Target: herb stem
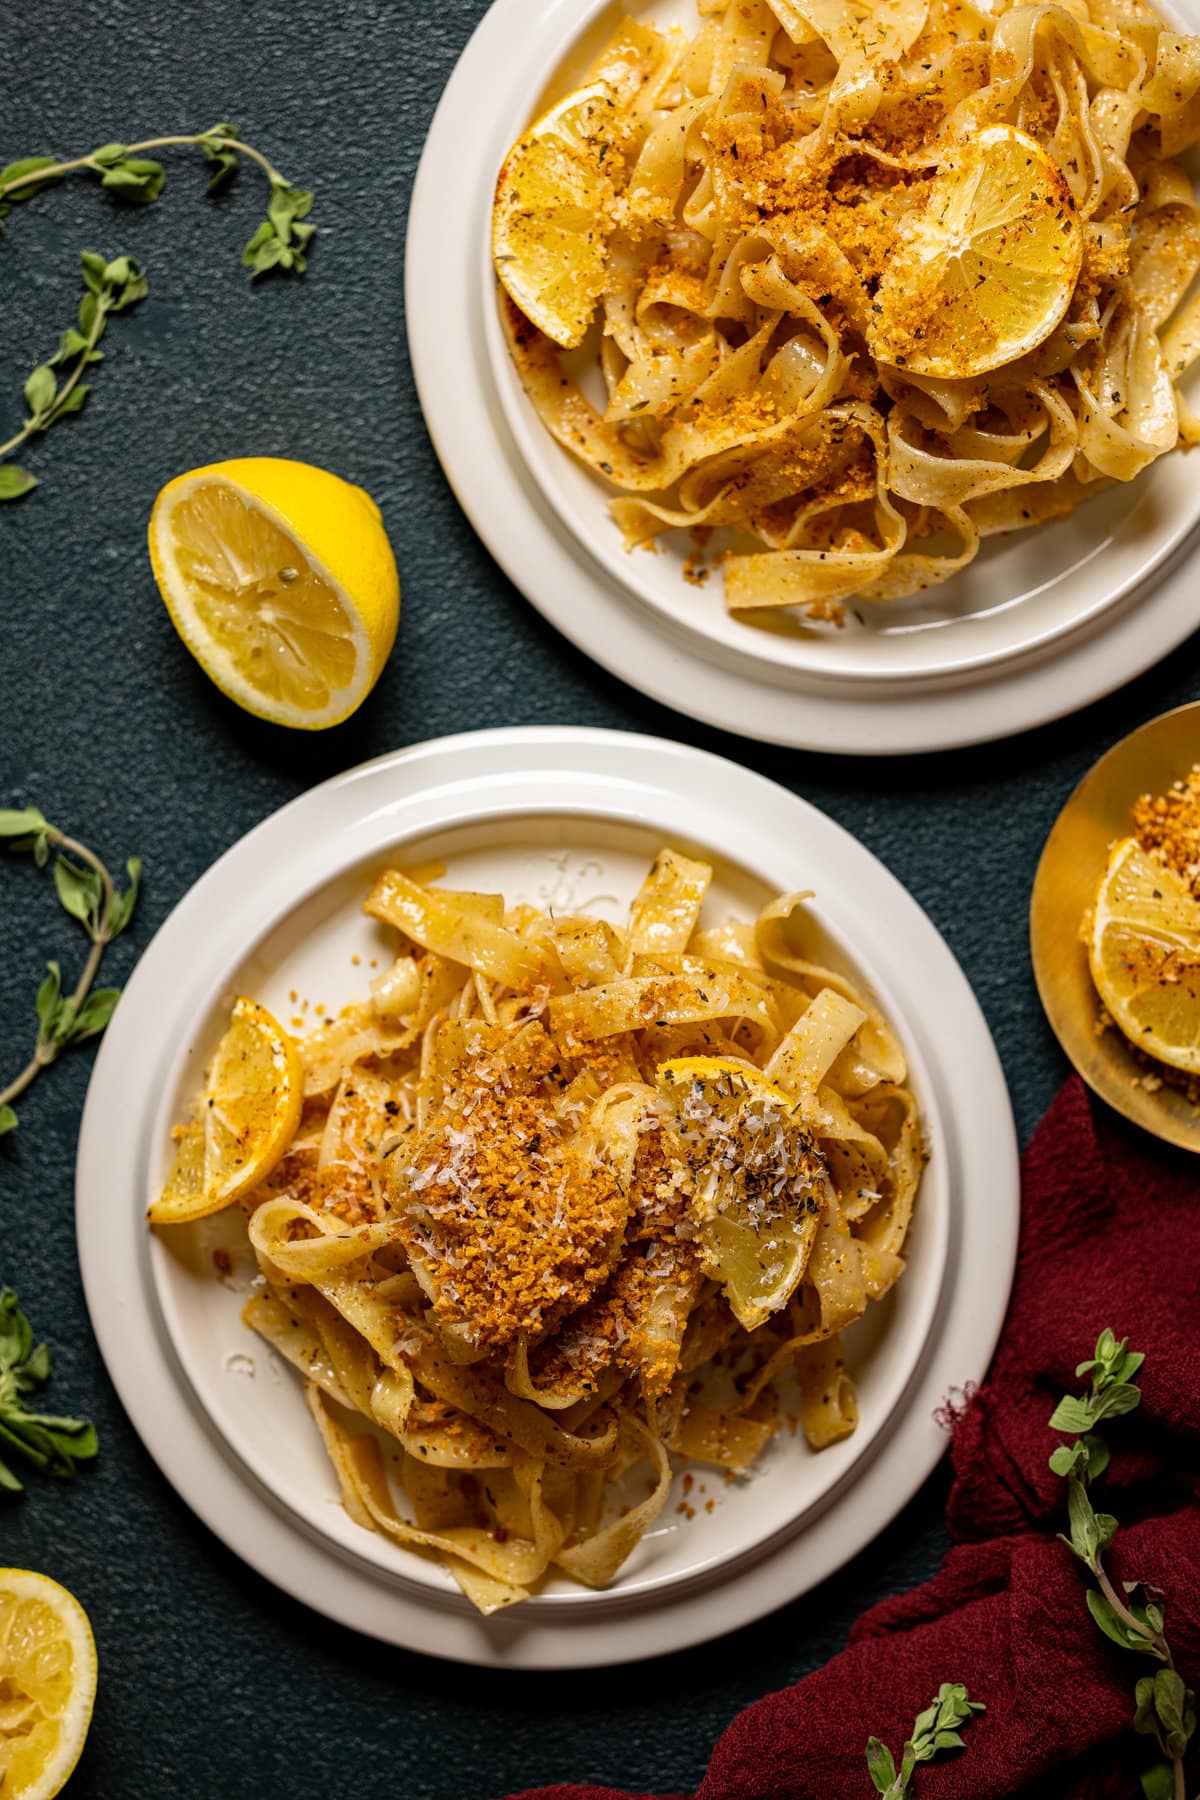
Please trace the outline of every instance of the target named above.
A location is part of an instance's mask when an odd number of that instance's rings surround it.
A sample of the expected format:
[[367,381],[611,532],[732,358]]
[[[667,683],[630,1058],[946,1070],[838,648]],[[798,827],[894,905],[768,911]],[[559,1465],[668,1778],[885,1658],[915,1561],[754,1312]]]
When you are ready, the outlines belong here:
[[[89,847],[54,827],[46,827],[45,834],[47,842],[72,854],[95,871],[101,883],[103,901],[90,950],[69,1002],[73,1015],[77,1014],[92,988],[104,950],[112,937],[111,927],[115,896],[113,881],[107,868]],[[59,1047],[52,1038],[40,1033],[32,1058],[10,1084],[0,1091],[0,1108],[15,1099],[30,1086],[41,1070],[55,1060]]]
[[[38,168],[0,186],[0,200],[26,186],[55,179],[80,169],[87,168],[102,174],[104,169],[88,155]],[[161,136],[125,146],[125,154],[130,155],[165,147],[196,147],[211,135],[214,128],[209,128],[209,132]],[[283,177],[264,156],[253,147],[236,138],[225,138],[222,143],[230,150],[244,154],[259,166],[272,184],[285,185]]]
[[1103,1565],[1101,1557],[1097,1553],[1094,1570],[1097,1584],[1111,1606],[1127,1629],[1144,1640],[1147,1646],[1158,1659],[1168,1666],[1173,1667],[1170,1651],[1163,1634],[1147,1627],[1121,1600]]
[[[159,148],[178,146],[197,146],[213,133],[210,127],[208,132],[191,135],[176,135],[159,137],[127,146],[126,154],[134,154]],[[286,185],[285,179],[264,156],[253,147],[236,137],[222,139],[222,147],[245,155],[259,166],[273,185]]]
[[47,1058],[42,1055],[43,1045],[39,1042],[38,1048],[31,1060],[14,1080],[0,1092],[0,1106],[15,1099],[28,1088],[41,1070],[51,1058]]
[[[41,412],[27,419],[22,429],[0,447],[0,459],[7,455],[47,423],[51,414],[59,410],[77,385],[87,367],[93,350],[103,330],[110,303],[101,294],[97,299],[94,318],[85,343],[69,376],[61,388],[56,391],[48,407]],[[93,860],[79,845],[75,849],[88,860]],[[103,880],[107,880],[106,872],[99,870]],[[55,838],[65,844],[68,840]]]

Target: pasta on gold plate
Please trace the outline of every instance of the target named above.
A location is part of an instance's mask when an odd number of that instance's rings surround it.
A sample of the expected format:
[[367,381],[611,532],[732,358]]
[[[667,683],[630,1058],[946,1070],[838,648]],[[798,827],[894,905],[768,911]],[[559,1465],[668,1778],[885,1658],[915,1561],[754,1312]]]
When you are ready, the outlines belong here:
[[1200,210],[1181,157],[1200,137],[1200,39],[1175,31],[1141,0],[1064,0],[1063,4],[921,0],[699,0],[695,35],[626,20],[575,87],[512,146],[496,185],[492,244],[510,353],[544,427],[609,486],[611,511],[630,550],[678,529],[693,534],[692,579],[720,563],[729,611],[752,622],[784,608],[837,624],[849,600],[893,601],[944,581],[973,561],[983,538],[1059,519],[1110,482],[1129,482],[1162,455],[1200,440],[1200,425],[1178,384],[1200,354]]
[[609,1583],[664,1507],[675,1459],[697,1459],[736,1477],[790,1424],[816,1451],[854,1432],[858,1410],[838,1337],[897,1282],[926,1152],[901,1045],[867,994],[804,954],[804,894],[779,895],[750,923],[701,924],[710,867],[664,848],[635,896],[624,926],[435,886],[393,867],[378,874],[365,910],[400,934],[396,958],[362,1001],[295,1040],[255,1001],[239,999],[150,1220],[165,1227],[239,1205],[261,1276],[244,1317],[300,1374],[351,1520],[441,1564],[483,1613],[526,1599],[553,1573],[594,1589]]

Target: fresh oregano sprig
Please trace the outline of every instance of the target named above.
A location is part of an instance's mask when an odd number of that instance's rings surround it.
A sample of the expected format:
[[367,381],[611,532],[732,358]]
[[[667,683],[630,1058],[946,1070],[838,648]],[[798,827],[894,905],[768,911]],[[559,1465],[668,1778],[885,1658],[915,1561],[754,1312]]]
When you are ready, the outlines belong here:
[[110,142],[80,157],[59,161],[44,155],[23,158],[0,169],[0,222],[14,206],[75,172],[86,171],[98,176],[102,186],[123,198],[148,204],[160,197],[166,178],[162,164],[143,155],[144,151],[178,147],[197,147],[214,169],[208,184],[210,193],[221,187],[237,168],[240,155],[248,158],[260,168],[270,184],[268,219],[258,228],[242,256],[253,278],[272,268],[302,272],[306,266],[305,249],[316,229],[305,222],[314,200],[312,192],[293,187],[259,150],[239,138],[236,126],[222,120],[201,133],[160,136],[132,144]]
[[93,986],[105,948],[128,925],[136,903],[141,870],[140,859],[130,858],[125,865],[130,886],[119,893],[107,868],[90,848],[49,823],[37,808],[0,809],[0,846],[12,852],[30,851],[39,867],[47,866],[52,848],[58,850],[54,865],[54,882],[61,905],[83,927],[91,945],[79,978],[68,994],[63,992],[60,963],[52,961],[36,995],[38,1030],[30,1061],[0,1092],[0,1136],[17,1128],[17,1113],[11,1104],[66,1047],[100,1034],[108,1023],[119,997],[119,989]]
[[1092,1429],[1103,1420],[1128,1414],[1140,1404],[1141,1392],[1134,1380],[1145,1360],[1143,1353],[1128,1351],[1128,1339],[1117,1339],[1112,1329],[1103,1330],[1093,1356],[1076,1366],[1077,1377],[1090,1377],[1090,1391],[1084,1395],[1064,1395],[1048,1422],[1053,1429],[1074,1434],[1074,1442],[1057,1446],[1049,1460],[1051,1469],[1066,1480],[1069,1533],[1060,1535],[1093,1576],[1096,1585],[1087,1590],[1086,1603],[1097,1628],[1122,1649],[1154,1659],[1161,1666],[1135,1684],[1134,1731],[1154,1738],[1161,1755],[1140,1777],[1144,1800],[1185,1800],[1184,1758],[1196,1727],[1196,1698],[1176,1669],[1166,1635],[1163,1591],[1140,1582],[1124,1582],[1119,1593],[1104,1565],[1104,1555],[1119,1529],[1114,1515],[1095,1511],[1088,1488],[1105,1472],[1111,1458],[1107,1445]]
[[899,1800],[908,1793],[916,1767],[943,1752],[965,1747],[959,1728],[985,1709],[984,1704],[970,1699],[966,1686],[960,1683],[942,1683],[932,1704],[917,1716],[909,1738],[902,1747],[900,1765],[898,1769],[891,1751],[875,1736],[868,1740],[866,1755],[869,1773],[876,1790],[888,1800]]
[[[165,168],[143,152],[171,147],[196,147],[213,168],[208,190],[217,189],[235,172],[243,155],[259,166],[270,184],[267,216],[246,245],[241,259],[254,279],[270,271],[302,273],[307,265],[306,251],[316,229],[307,219],[315,198],[310,191],[293,187],[259,150],[240,139],[234,125],[222,121],[199,133],[156,137],[135,144],[107,143],[78,158],[61,161],[42,155],[23,158],[0,169],[0,222],[17,205],[76,171],[89,172],[119,198],[149,204],[160,196],[165,182]],[[63,333],[56,353],[35,369],[24,386],[28,415],[21,430],[0,447],[0,461],[27,440],[83,407],[90,389],[81,379],[86,368],[102,358],[96,347],[109,315],[135,303],[147,293],[147,278],[132,258],[123,256],[108,260],[86,251],[82,258],[85,287],[78,324]],[[36,478],[22,467],[0,466],[0,501],[18,499],[37,485]]]
[[[44,1473],[63,1478],[74,1476],[76,1463],[93,1458],[99,1449],[94,1425],[84,1420],[38,1413],[29,1409],[25,1400],[51,1375],[51,1356],[45,1342],[34,1348],[33,1331],[12,1290],[6,1286],[0,1289],[0,1450],[7,1455],[15,1453]],[[18,1493],[24,1490],[21,1481],[0,1455],[0,1491]]]
[[[145,296],[148,285],[135,259],[124,255],[108,261],[96,252],[84,251],[80,259],[85,290],[78,307],[77,324],[62,331],[56,352],[32,371],[25,384],[24,394],[28,415],[21,429],[0,447],[0,459],[8,455],[28,439],[80,410],[91,389],[81,378],[88,367],[104,359],[98,346],[110,315],[127,309]],[[19,464],[0,464],[0,500],[18,498],[38,484],[36,478]]]

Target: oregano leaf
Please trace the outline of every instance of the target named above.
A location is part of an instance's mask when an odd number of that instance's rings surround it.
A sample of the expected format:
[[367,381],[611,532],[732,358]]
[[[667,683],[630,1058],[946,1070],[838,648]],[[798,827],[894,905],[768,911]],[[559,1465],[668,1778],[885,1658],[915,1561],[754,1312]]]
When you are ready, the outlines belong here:
[[38,418],[52,402],[56,391],[56,379],[52,368],[46,363],[34,368],[24,384],[24,397],[32,417]]
[[1096,1590],[1089,1588],[1086,1594],[1086,1603],[1096,1626],[1111,1640],[1122,1648],[1151,1655],[1156,1654],[1149,1641],[1136,1632],[1121,1619],[1108,1599]]
[[58,962],[47,962],[48,973],[38,988],[35,1003],[43,1040],[52,1042],[55,1027],[60,1011],[61,973]]
[[1091,1400],[1069,1394],[1060,1400],[1049,1420],[1050,1429],[1079,1434],[1088,1433],[1096,1421],[1093,1413]]
[[38,485],[36,477],[19,464],[0,464],[0,502],[19,499]]
[[22,809],[0,809],[0,839],[22,838],[31,833],[42,832],[49,829],[49,823],[38,808],[30,807]]
[[1174,1790],[1174,1779],[1172,1767],[1166,1761],[1152,1765],[1141,1774],[1140,1781],[1143,1800],[1173,1800]]
[[103,896],[103,890],[100,876],[94,869],[78,866],[61,854],[55,861],[54,880],[60,902],[67,912],[82,923],[87,931],[94,937],[99,920],[99,912]]
[[142,866],[141,859],[135,857],[127,860],[126,869],[130,882],[130,886],[123,895],[118,894],[114,898],[110,919],[109,930],[110,939],[116,936],[127,927],[137,902]]
[[867,1741],[866,1756],[870,1777],[878,1793],[885,1795],[895,1782],[896,1774],[894,1760],[890,1751],[879,1738],[873,1736]]
[[53,425],[65,417],[78,412],[84,405],[91,391],[90,383],[77,383],[66,396],[46,417],[46,426]]
[[92,990],[70,1022],[69,1041],[78,1041],[97,1034],[105,1029],[120,997],[120,990],[113,988]]
[[[17,160],[0,169],[0,189],[40,170],[48,169],[54,166],[55,159],[49,156],[39,155]],[[30,198],[62,178],[59,174],[46,176],[42,180],[25,182],[13,192],[4,194],[5,209]]]

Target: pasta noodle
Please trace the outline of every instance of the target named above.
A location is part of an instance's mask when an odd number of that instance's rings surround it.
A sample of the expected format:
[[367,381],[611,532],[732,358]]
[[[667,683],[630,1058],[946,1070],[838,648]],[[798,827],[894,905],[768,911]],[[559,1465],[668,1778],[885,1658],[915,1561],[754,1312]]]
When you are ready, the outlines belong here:
[[[1200,296],[1188,294],[1200,263],[1200,208],[1178,156],[1200,137],[1200,39],[1175,32],[1142,0],[1064,0],[1059,4],[982,0],[698,0],[700,27],[692,38],[627,21],[590,71],[584,137],[595,216],[588,221],[598,327],[586,342],[604,400],[594,405],[571,358],[505,294],[501,305],[511,355],[544,426],[605,482],[628,549],[683,528],[702,546],[716,528],[728,609],[742,617],[784,607],[840,624],[847,600],[892,601],[948,579],[976,556],[982,538],[1060,518],[1108,482],[1128,482],[1163,453],[1198,442],[1200,425],[1177,384],[1200,354]],[[957,179],[965,211],[987,175],[989,131],[1044,151],[1047,177],[1027,195],[1026,217],[1051,274],[1006,248],[1017,201],[1000,206],[992,236],[992,276],[973,325],[930,360],[937,308],[906,261]],[[1020,280],[1048,282],[1042,327],[988,356]],[[958,281],[984,284],[967,255]]]
[[666,1504],[674,1456],[704,1460],[735,1476],[753,1465],[785,1417],[774,1378],[796,1369],[799,1421],[814,1450],[854,1431],[858,1409],[837,1337],[896,1282],[923,1161],[920,1122],[898,1040],[866,994],[806,956],[805,895],[780,896],[753,925],[702,925],[710,867],[664,849],[632,903],[625,928],[425,885],[394,869],[378,876],[365,909],[398,931],[397,960],[362,1002],[299,1041],[306,1100],[294,1138],[268,1176],[240,1200],[261,1279],[244,1319],[298,1370],[351,1519],[444,1566],[484,1613],[524,1599],[554,1572],[594,1588],[610,1581]]

